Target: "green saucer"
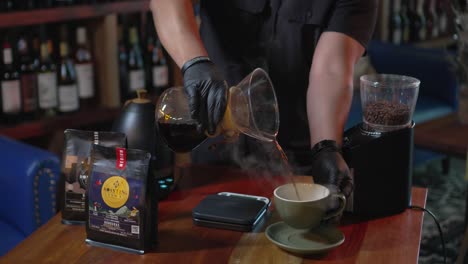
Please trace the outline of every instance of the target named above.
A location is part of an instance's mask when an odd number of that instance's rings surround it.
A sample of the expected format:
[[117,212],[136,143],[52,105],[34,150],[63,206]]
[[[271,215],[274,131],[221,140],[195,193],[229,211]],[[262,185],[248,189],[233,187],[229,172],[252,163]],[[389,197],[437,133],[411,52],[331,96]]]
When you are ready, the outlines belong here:
[[290,252],[302,254],[315,254],[324,252],[339,246],[345,241],[344,235],[340,230],[333,226],[321,226],[312,230],[301,230],[292,228],[283,222],[279,222],[268,226],[265,232],[268,239],[279,247]]

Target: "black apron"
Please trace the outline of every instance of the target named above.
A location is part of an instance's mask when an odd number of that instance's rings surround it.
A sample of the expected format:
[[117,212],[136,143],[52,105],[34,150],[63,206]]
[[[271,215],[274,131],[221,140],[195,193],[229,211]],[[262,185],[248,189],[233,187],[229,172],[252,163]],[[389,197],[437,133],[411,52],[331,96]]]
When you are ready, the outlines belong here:
[[[317,42],[332,6],[332,1],[318,0],[202,0],[200,4],[201,27],[200,31],[202,39],[210,57],[224,74],[229,86],[235,85],[256,68],[261,68],[268,72],[274,86],[278,101],[280,113],[280,127],[278,135],[278,142],[286,151],[291,162],[296,165],[305,165],[309,164],[308,153],[310,146],[310,141],[306,107],[306,95],[312,58]],[[274,146],[258,142],[254,139],[242,136],[235,144],[224,144],[222,139],[210,139],[193,151],[193,162],[226,162],[248,167],[265,165],[271,158]]]

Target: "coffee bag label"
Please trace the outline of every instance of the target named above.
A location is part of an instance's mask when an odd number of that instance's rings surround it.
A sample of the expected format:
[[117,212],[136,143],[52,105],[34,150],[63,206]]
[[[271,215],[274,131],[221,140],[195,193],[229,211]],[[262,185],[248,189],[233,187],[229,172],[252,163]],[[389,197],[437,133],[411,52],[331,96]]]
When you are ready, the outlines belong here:
[[144,196],[142,182],[137,179],[96,172],[92,175],[93,182],[89,182],[89,228],[100,232],[131,238],[140,238],[140,225],[141,227],[140,211],[144,205]]
[[126,149],[122,148],[116,148],[116,154],[117,158],[116,161],[116,168],[120,170],[124,170],[126,167]]
[[65,192],[65,209],[72,212],[79,213],[83,213],[85,212],[84,207],[85,209],[85,194],[80,194],[71,192],[67,192],[66,194]]
[[101,190],[101,194],[102,198],[106,205],[112,208],[119,208],[123,206],[127,202],[129,195],[129,186],[127,181],[123,177],[117,176],[112,176],[105,181]]
[[65,177],[65,200],[64,209],[68,211],[74,212],[85,213],[85,204],[86,182],[88,174],[86,163],[84,160],[81,164],[75,163],[71,164],[71,169],[69,173]]

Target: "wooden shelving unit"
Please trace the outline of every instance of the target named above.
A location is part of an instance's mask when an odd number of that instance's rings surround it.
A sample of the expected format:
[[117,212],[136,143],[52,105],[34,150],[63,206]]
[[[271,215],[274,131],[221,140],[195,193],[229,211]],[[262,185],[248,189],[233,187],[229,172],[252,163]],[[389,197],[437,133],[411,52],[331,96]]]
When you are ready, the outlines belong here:
[[34,25],[49,23],[63,22],[73,20],[79,20],[102,17],[107,15],[118,14],[122,14],[149,10],[149,0],[132,0],[127,1],[92,5],[81,5],[66,7],[41,9],[30,11],[23,11],[8,13],[0,13],[0,28]]
[[27,122],[23,122],[10,126],[0,126],[0,134],[15,139],[20,140],[44,136],[52,133],[58,130],[64,130],[68,128],[73,128],[91,125],[93,124],[111,121],[116,118],[119,113],[120,109],[115,109],[101,108],[97,107],[92,109],[85,109],[75,113],[60,116],[52,117],[34,121]]
[[118,2],[101,4],[42,9],[27,11],[21,11],[9,13],[0,13],[0,30],[15,27],[40,25],[40,24],[68,22],[74,20],[86,20],[91,22],[90,32],[93,36],[93,43],[95,54],[97,86],[98,102],[95,107],[81,110],[77,113],[32,121],[27,121],[12,125],[0,125],[0,135],[22,140],[46,136],[70,128],[88,127],[98,123],[112,122],[117,116],[121,108],[117,51],[117,15],[122,14],[144,12],[149,10],[149,0],[128,0]]

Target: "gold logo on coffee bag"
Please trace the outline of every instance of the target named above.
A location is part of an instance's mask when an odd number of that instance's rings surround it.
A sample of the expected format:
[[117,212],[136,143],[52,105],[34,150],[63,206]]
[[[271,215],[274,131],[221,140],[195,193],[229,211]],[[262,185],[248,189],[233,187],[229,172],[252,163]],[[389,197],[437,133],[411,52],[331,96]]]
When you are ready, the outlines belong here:
[[109,207],[114,208],[119,208],[123,206],[127,201],[129,197],[129,185],[125,178],[118,176],[112,176],[106,180],[102,186],[101,193],[103,200]]

